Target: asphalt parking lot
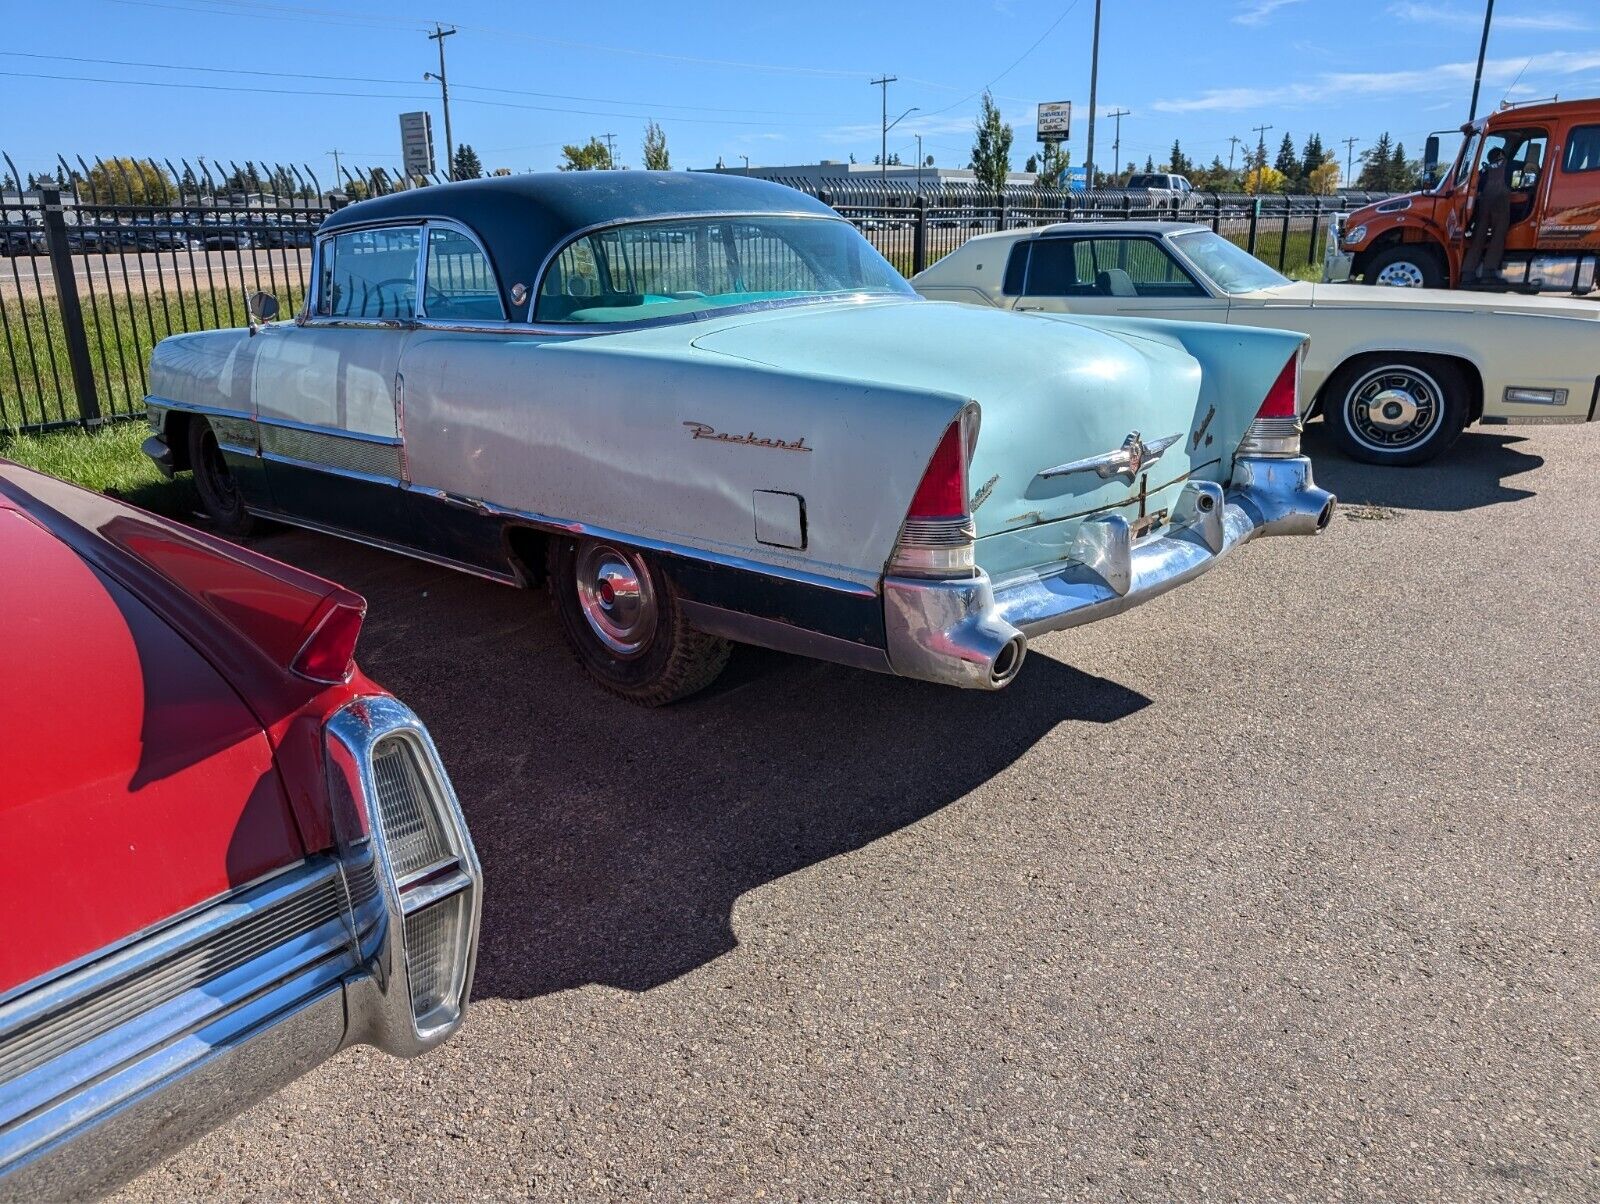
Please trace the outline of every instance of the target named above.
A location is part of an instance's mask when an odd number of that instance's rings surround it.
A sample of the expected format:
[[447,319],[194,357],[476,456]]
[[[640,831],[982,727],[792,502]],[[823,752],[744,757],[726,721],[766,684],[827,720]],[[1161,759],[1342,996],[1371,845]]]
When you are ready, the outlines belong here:
[[957,692],[749,650],[712,694],[654,713],[613,701],[590,686],[562,647],[543,599],[307,533],[277,532],[257,541],[264,551],[351,584],[372,602],[360,660],[429,721],[465,805],[488,879],[475,1005],[460,1038],[415,1063],[350,1051],[131,1184],[124,1199],[1045,1199],[1596,1199],[1600,1182],[1600,428],[1489,428],[1419,470],[1377,470],[1342,460],[1313,426],[1319,478],[1346,506],[1322,539],[1260,541],[1210,575],[1125,616],[1037,642],[1016,684],[996,695]]

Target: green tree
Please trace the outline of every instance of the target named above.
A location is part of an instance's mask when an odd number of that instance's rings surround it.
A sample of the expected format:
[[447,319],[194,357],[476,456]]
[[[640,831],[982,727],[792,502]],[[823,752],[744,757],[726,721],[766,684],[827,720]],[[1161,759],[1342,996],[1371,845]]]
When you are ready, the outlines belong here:
[[1179,141],[1175,139],[1169,154],[1169,170],[1173,173],[1187,176],[1194,171],[1195,165],[1182,151]]
[[1004,191],[1011,165],[1010,154],[1014,135],[1011,125],[1004,122],[991,94],[985,90],[975,128],[975,137],[969,166],[974,172],[978,183],[997,193]]
[[1301,157],[1301,166],[1304,180],[1309,180],[1312,173],[1330,158],[1330,153],[1324,149],[1319,133],[1312,133],[1307,139]]
[[646,170],[670,171],[670,159],[665,135],[658,123],[651,119],[645,128],[643,144],[643,165]]
[[1302,166],[1296,151],[1292,135],[1286,132],[1281,143],[1273,167],[1291,184],[1299,181],[1302,175]]
[[1362,154],[1362,170],[1357,181],[1357,187],[1371,191],[1393,191],[1394,153],[1394,144],[1389,133],[1385,131],[1372,146]]
[[1409,191],[1420,187],[1421,179],[1421,164],[1407,158],[1403,144],[1397,142],[1391,162],[1390,174],[1391,182],[1390,187],[1397,191]]
[[480,158],[470,144],[463,143],[456,148],[451,167],[451,179],[456,180],[477,179],[483,175],[483,168]]
[[1147,155],[1147,159],[1144,168],[1144,173],[1152,173],[1156,170],[1152,155]]
[[588,142],[582,146],[569,144],[562,147],[563,162],[558,165],[558,169],[563,171],[582,170],[611,170],[615,166],[607,143],[593,135]]
[[1035,187],[1042,189],[1065,189],[1067,170],[1070,165],[1070,153],[1060,143],[1045,143],[1041,154],[1030,158],[1031,165],[1025,169],[1036,173]]
[[160,205],[169,203],[174,196],[174,184],[167,172],[152,160],[129,157],[114,157],[97,163],[90,169],[86,182],[92,199],[103,201],[141,205]]

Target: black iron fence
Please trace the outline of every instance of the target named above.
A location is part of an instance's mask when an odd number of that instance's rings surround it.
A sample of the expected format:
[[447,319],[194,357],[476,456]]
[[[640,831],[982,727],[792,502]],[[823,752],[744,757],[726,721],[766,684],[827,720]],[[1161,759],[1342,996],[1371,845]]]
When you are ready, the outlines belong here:
[[[142,415],[150,350],[172,333],[244,325],[246,295],[259,289],[276,295],[283,313],[296,312],[307,293],[314,231],[328,212],[356,199],[414,185],[393,172],[340,168],[335,187],[326,188],[310,168],[217,160],[181,161],[58,159],[54,177],[28,189],[0,188],[0,434],[93,425]],[[912,275],[979,233],[1072,220],[1174,219],[1203,222],[1287,273],[1319,264],[1333,216],[1370,200],[1365,194],[1322,197],[1194,195],[1182,201],[1126,192],[1074,193],[1014,187],[999,196],[966,181],[782,180],[820,198],[846,216],[903,274]],[[24,178],[8,156],[0,155],[11,185]]]

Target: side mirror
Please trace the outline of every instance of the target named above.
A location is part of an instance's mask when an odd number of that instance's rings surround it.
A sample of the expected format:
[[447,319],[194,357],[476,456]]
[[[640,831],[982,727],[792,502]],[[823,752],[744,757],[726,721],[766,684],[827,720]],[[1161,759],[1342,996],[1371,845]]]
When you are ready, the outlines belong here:
[[267,293],[258,291],[249,295],[247,299],[247,308],[250,315],[255,322],[264,323],[271,321],[278,315],[279,305],[275,297]]
[[1426,140],[1423,159],[1422,174],[1425,185],[1430,187],[1438,180],[1438,173],[1440,142],[1438,135],[1429,135]]

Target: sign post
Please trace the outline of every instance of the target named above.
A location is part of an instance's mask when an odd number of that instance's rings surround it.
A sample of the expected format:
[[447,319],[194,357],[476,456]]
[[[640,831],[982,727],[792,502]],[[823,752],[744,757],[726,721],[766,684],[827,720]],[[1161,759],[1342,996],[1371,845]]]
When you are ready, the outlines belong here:
[[426,111],[401,113],[399,118],[401,136],[403,169],[408,178],[427,178],[435,172],[434,146],[430,114]]

